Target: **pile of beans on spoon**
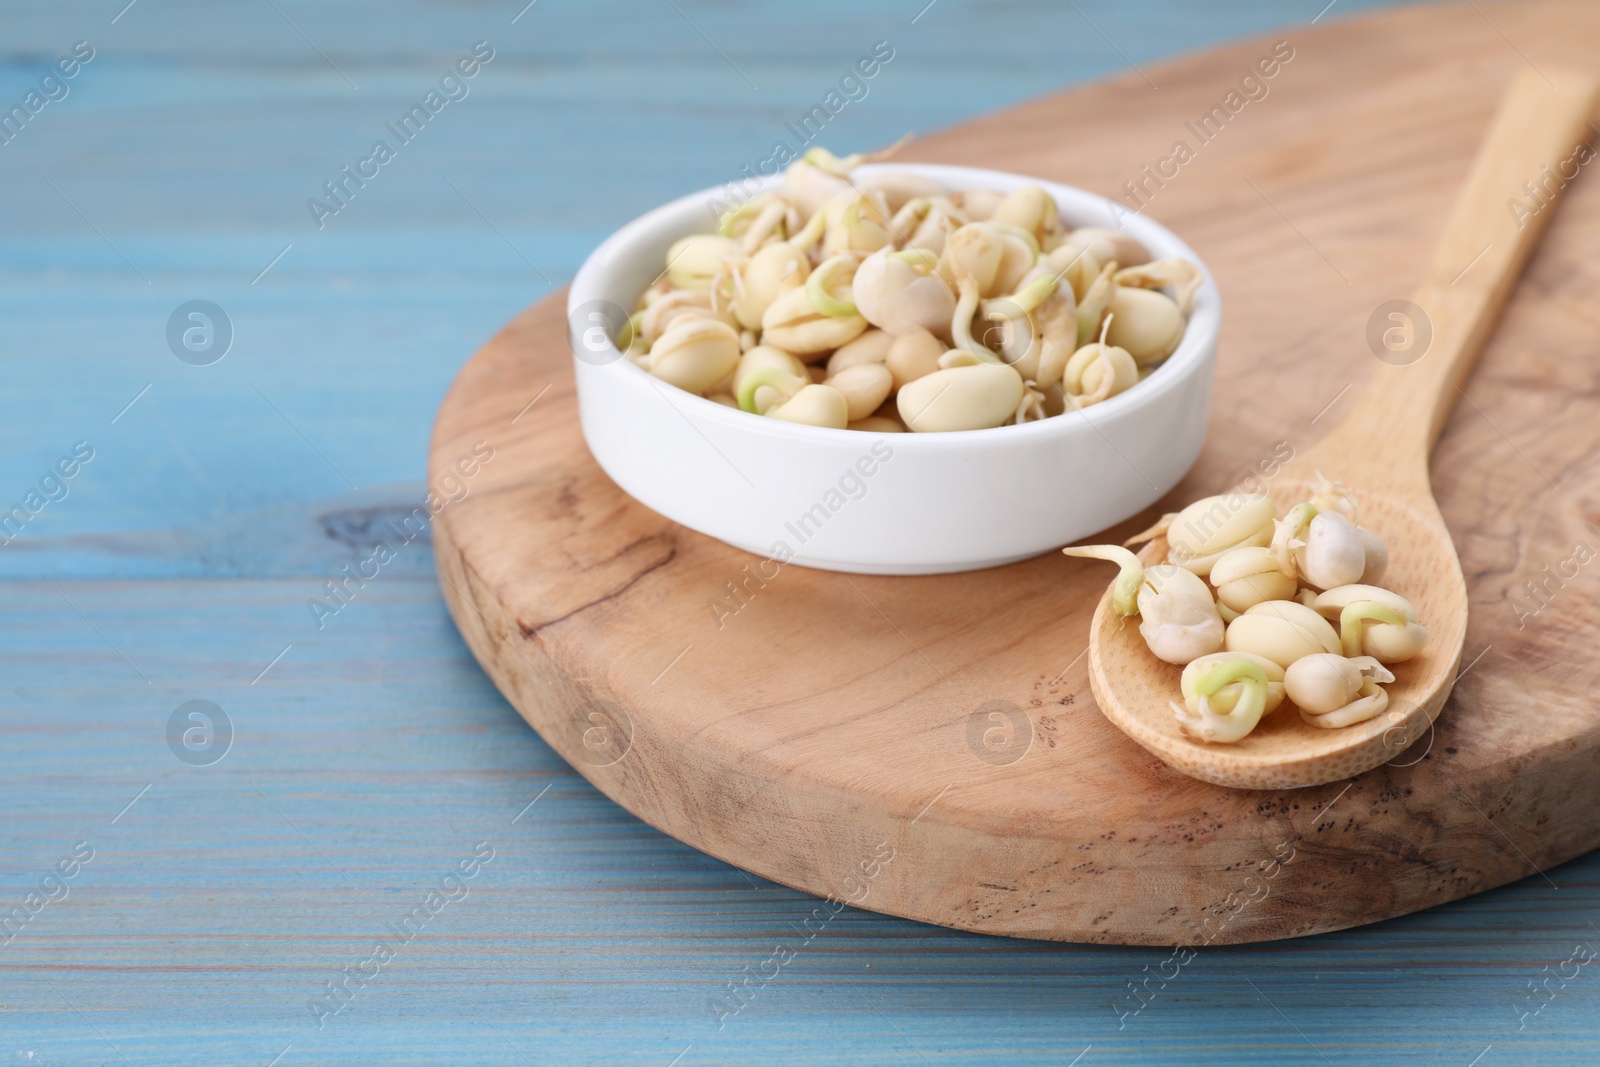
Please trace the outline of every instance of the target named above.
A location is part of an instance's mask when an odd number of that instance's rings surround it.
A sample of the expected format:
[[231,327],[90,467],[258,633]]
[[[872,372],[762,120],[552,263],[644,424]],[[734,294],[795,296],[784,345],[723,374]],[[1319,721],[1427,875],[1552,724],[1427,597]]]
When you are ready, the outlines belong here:
[[1389,559],[1383,539],[1358,524],[1358,503],[1337,484],[1320,478],[1310,498],[1280,516],[1265,494],[1231,493],[1199,500],[1129,541],[1129,545],[1166,535],[1168,560],[1148,567],[1125,545],[1066,547],[1066,555],[1109,560],[1122,567],[1113,587],[1113,607],[1124,616],[1138,615],[1140,634],[1155,657],[1183,668],[1172,708],[1184,733],[1200,742],[1240,742],[1287,699],[1312,726],[1333,729],[1368,721],[1388,709],[1387,683],[1395,681],[1389,666],[1416,657],[1429,639],[1410,601],[1379,585]]

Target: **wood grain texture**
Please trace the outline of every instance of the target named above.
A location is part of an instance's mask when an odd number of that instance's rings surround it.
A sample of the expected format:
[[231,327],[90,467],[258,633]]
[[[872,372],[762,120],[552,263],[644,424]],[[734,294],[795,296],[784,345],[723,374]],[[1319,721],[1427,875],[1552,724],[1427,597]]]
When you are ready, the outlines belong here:
[[[35,1064],[482,1064],[777,1065],[1072,1064],[1253,1064],[1589,1067],[1600,1036],[1600,989],[1591,966],[1548,1001],[1527,992],[1588,939],[1600,899],[1600,853],[1472,898],[1379,925],[1295,942],[1204,949],[1170,982],[1172,947],[1081,946],[974,936],[846,907],[819,928],[814,898],[739,871],[644,825],[582,779],[503,701],[456,636],[422,538],[320,632],[305,607],[326,580],[369,555],[371,533],[421,500],[429,422],[458,367],[498,325],[563,279],[606,232],[663,198],[719,181],[759,155],[871,39],[891,39],[899,54],[868,100],[836,118],[838,148],[866,147],[1138,64],[1166,91],[1181,76],[1160,57],[1297,20],[1284,33],[1314,57],[1305,24],[1325,6],[1267,2],[934,4],[848,3],[676,3],[761,89],[751,91],[672,5],[539,3],[510,28],[520,3],[138,1],[64,0],[5,4],[0,79],[14,102],[72,40],[93,40],[100,57],[0,158],[0,485],[11,504],[74,439],[88,437],[98,457],[0,556],[8,600],[0,618],[0,882],[8,911],[77,839],[97,848],[96,860],[0,954],[0,1057]],[[1585,416],[1595,390],[1591,351],[1512,306],[1528,342],[1487,359],[1467,393],[1532,460],[1562,487],[1594,461],[1592,447],[1542,438],[1543,426]],[[1491,526],[1471,532],[1480,618],[1571,550],[1571,515],[1547,509],[1544,481],[1442,452],[1435,478],[1506,502]],[[485,36],[499,53],[466,105],[414,146],[323,233],[309,223],[303,200],[467,43]],[[304,1007],[478,839],[501,852],[454,907],[322,1031]],[[1403,38],[1499,78],[1515,50],[1470,8],[1404,10],[1344,26],[1369,0],[1340,0],[1316,24],[1359,38],[1380,63]],[[222,303],[237,326],[234,351],[207,369],[173,360],[161,333],[174,306],[200,296]],[[228,758],[207,769],[178,764],[162,737],[168,713],[193,697],[217,701],[239,730]],[[1358,283],[1370,240],[1418,267],[1445,214],[1375,221],[1358,241],[1311,235]],[[1577,8],[1480,3],[1492,22],[1537,59],[1586,16]],[[1337,329],[1354,339],[1377,295],[1363,290],[1315,322],[1268,321],[1273,345]],[[1282,138],[1287,157],[1320,153],[1314,130],[1272,125],[1276,95],[1228,129],[1227,139]],[[1151,211],[1193,235],[1228,230],[1234,218],[1171,185]],[[800,952],[721,1029],[708,1007],[782,945]],[[1082,144],[1075,174],[1108,193],[1165,143],[1118,157]],[[1561,631],[1596,587],[1588,567],[1527,628]],[[1582,695],[1595,676],[1529,642],[1507,646]],[[1561,287],[1560,324],[1588,317],[1589,275],[1545,274],[1538,284]],[[1302,426],[1349,380],[1332,364],[1291,410]],[[1495,90],[1487,84],[1454,124],[1463,147],[1480,133]],[[1299,239],[1257,199],[1247,220],[1267,244]],[[1210,486],[1236,478],[1252,453],[1208,458]],[[1292,169],[1249,176],[1285,210]],[[1388,180],[1459,178],[1465,155]],[[1491,809],[1513,850],[1539,830]],[[1307,248],[1296,270],[1323,273],[1335,298],[1345,283]],[[1493,683],[1498,644],[1468,674],[1467,685]],[[1363,94],[1359,75],[1321,78],[1327,92]],[[1134,73],[1114,94],[1157,94]],[[1555,383],[1500,402],[1506,384]],[[353,91],[315,50],[320,48],[359,83]],[[49,176],[116,249],[43,181]],[[1292,863],[1272,892],[1298,892]],[[1280,414],[1248,393],[1228,402]]]
[[[1387,918],[1503,884],[1600,844],[1600,812],[1583,798],[1600,749],[1600,720],[1547,714],[1506,736],[1497,726],[1528,703],[1550,707],[1577,695],[1559,679],[1503,663],[1494,680],[1517,687],[1511,701],[1468,685],[1438,732],[1427,731],[1458,668],[1466,596],[1420,465],[1440,390],[1470,363],[1497,292],[1491,283],[1439,319],[1440,351],[1402,416],[1425,428],[1386,465],[1372,442],[1355,458],[1302,445],[1303,461],[1368,492],[1375,522],[1395,544],[1395,580],[1437,630],[1437,645],[1400,672],[1399,743],[1375,725],[1311,739],[1352,774],[1394,754],[1399,764],[1303,794],[1225,790],[1176,775],[1095,715],[1080,666],[1057,650],[1081,648],[1106,575],[1055,555],[973,575],[878,580],[790,568],[749,578],[757,560],[672,524],[620,493],[589,458],[577,429],[560,298],[547,298],[473,358],[439,410],[430,466],[437,481],[480,440],[494,440],[498,459],[481,493],[442,514],[433,543],[446,598],[469,644],[509,700],[593,783],[648,822],[703,850],[779,882],[911,918],[985,933],[1119,943],[1240,942],[1307,935]],[[1255,198],[1293,236],[1264,247],[1247,200],[1230,232],[1195,239],[1229,301],[1229,322],[1258,325],[1278,312],[1309,320],[1342,303],[1305,260],[1377,219],[1425,217],[1451,201],[1517,66],[1469,75],[1421,50],[1390,70],[1371,68],[1358,39],[1333,40],[1302,67],[1286,66],[1272,122],[1316,127],[1319,140],[1349,149],[1304,161],[1295,174],[1293,223],[1258,185]],[[1304,340],[1287,354],[1267,329],[1240,336],[1224,351],[1210,455],[1259,451],[1304,432],[1292,413],[1322,366],[1364,377],[1378,361],[1356,333]],[[926,155],[1075,182],[1077,154],[1066,148],[1022,159],[1006,147],[1017,133],[1042,127],[1078,131],[1107,154],[1124,157],[1163,134],[1175,103],[1090,86],[936,139]],[[1217,203],[1283,158],[1286,145],[1222,142],[1205,170],[1179,174],[1170,191]],[[1560,260],[1600,235],[1600,192],[1579,185],[1561,216],[1561,241],[1518,295],[1523,312],[1549,304],[1541,270],[1581,270],[1581,259]],[[1293,852],[1306,885],[1214,926],[1282,846]],[[1231,51],[1185,64],[1197,85],[1166,88],[1195,115],[1240,61]],[[1479,469],[1522,467],[1522,455],[1488,456],[1501,432],[1483,420],[1458,419],[1445,446],[1480,452]],[[1457,531],[1493,522],[1499,500],[1441,490]],[[1405,291],[1419,269],[1400,256],[1362,271],[1363,285]],[[1345,64],[1363,71],[1371,95],[1349,102],[1316,82]],[[1351,173],[1388,174],[1408,166],[1417,172],[1373,198],[1351,195]],[[1532,247],[1504,222],[1474,228],[1511,246],[1491,256],[1506,265]],[[1522,636],[1505,610],[1479,622],[1480,648]],[[1575,123],[1564,111],[1523,161],[1531,172]],[[1494,150],[1469,186],[1476,211],[1506,167]],[[1318,808],[1339,801],[1344,822],[1323,836],[1292,805]],[[1206,459],[1162,511],[1216,488]],[[1514,853],[1487,811],[1540,831]],[[1411,125],[1398,141],[1370,140],[1367,131],[1403,111]],[[1246,392],[1279,410],[1242,420],[1233,398]],[[1526,343],[1514,316],[1493,343],[1498,353]],[[1416,78],[1433,83],[1437,95],[1403,109]],[[981,745],[988,729],[1013,732],[999,756]],[[1598,661],[1578,643],[1569,659],[1592,672]],[[537,420],[517,414],[548,386]],[[1584,521],[1568,497],[1544,505]],[[1591,429],[1576,426],[1564,446],[1580,446]],[[1191,773],[1214,761],[1195,745]],[[1570,492],[1596,485],[1574,472]],[[1420,756],[1397,756],[1426,735]],[[875,848],[896,858],[878,870]]]

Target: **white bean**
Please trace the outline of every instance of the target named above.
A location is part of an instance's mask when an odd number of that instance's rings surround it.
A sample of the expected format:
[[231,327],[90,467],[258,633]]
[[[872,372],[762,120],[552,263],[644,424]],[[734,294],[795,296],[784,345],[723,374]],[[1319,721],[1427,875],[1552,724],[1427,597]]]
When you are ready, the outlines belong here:
[[997,427],[1012,417],[1023,394],[1023,380],[1013,369],[1002,364],[982,363],[939,370],[902,386],[897,399],[898,410],[908,428],[916,432],[936,432]]
[[882,405],[893,389],[893,374],[882,364],[868,363],[848,367],[826,379],[826,383],[843,394],[847,402],[850,421],[854,422],[868,417]]

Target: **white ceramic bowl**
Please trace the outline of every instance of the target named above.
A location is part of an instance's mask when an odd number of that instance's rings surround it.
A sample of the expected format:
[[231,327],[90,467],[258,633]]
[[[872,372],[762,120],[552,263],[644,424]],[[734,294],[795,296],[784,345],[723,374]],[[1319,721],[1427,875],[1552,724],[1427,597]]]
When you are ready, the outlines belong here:
[[[1041,554],[1123,521],[1150,505],[1174,486],[1198,457],[1207,423],[1220,320],[1220,297],[1208,272],[1195,297],[1185,336],[1172,356],[1138,386],[1097,405],[1032,423],[965,432],[880,434],[805,426],[745,413],[679,390],[624,359],[594,326],[633,307],[639,295],[661,273],[669,245],[686,234],[713,230],[716,188],[673,201],[626,224],[590,255],[572,282],[568,304],[582,431],[599,466],[631,497],[678,523],[757,555],[830,570],[882,574],[943,573],[995,566]],[[1052,193],[1068,225],[1112,225],[1112,202],[1082,190],[1001,172],[952,166],[885,164],[860,170],[900,170],[925,175],[952,189],[982,187],[1005,191],[1035,183]],[[1122,229],[1145,244],[1155,258],[1178,257],[1201,262],[1183,241],[1154,221],[1122,212]],[[776,189],[782,180],[774,176],[762,188]]]

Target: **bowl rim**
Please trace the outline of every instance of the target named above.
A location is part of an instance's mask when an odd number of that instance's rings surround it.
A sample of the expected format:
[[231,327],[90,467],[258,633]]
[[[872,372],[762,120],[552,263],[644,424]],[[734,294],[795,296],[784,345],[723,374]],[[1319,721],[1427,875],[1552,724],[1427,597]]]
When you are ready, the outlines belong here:
[[[859,166],[855,172],[865,176],[884,173],[911,173],[941,181],[952,187],[987,187],[1007,192],[1024,185],[1037,185],[1053,196],[1063,217],[1079,227],[1100,225],[1091,218],[1102,212],[1111,228],[1127,232],[1149,247],[1154,258],[1182,257],[1198,265],[1204,279],[1195,292],[1184,335],[1176,350],[1136,387],[1089,407],[1073,409],[1091,428],[1116,421],[1176,390],[1206,387],[1194,381],[1194,375],[1215,351],[1221,323],[1221,297],[1208,266],[1180,237],[1162,224],[1101,195],[1074,186],[1011,172],[957,165],[891,162]],[[634,249],[667,219],[728,196],[729,185],[702,189],[655,207],[618,228],[586,258],[571,282],[566,306],[569,323],[578,306],[601,300],[625,308],[638,298],[632,293],[626,303],[612,300],[607,285],[610,275],[628,266]],[[850,435],[867,438],[882,434],[808,425],[764,417],[729,407],[656,379],[610,344],[617,357],[598,365],[573,357],[575,363],[603,370],[617,366],[630,385],[652,384],[670,403],[689,402],[688,413],[734,432],[818,443],[847,441]],[[1061,416],[976,430],[894,433],[896,446],[925,451],[1016,443],[1075,433],[1081,422]],[[782,187],[782,172],[744,183],[740,194],[747,199]],[[695,229],[679,233],[679,237],[711,230]]]

